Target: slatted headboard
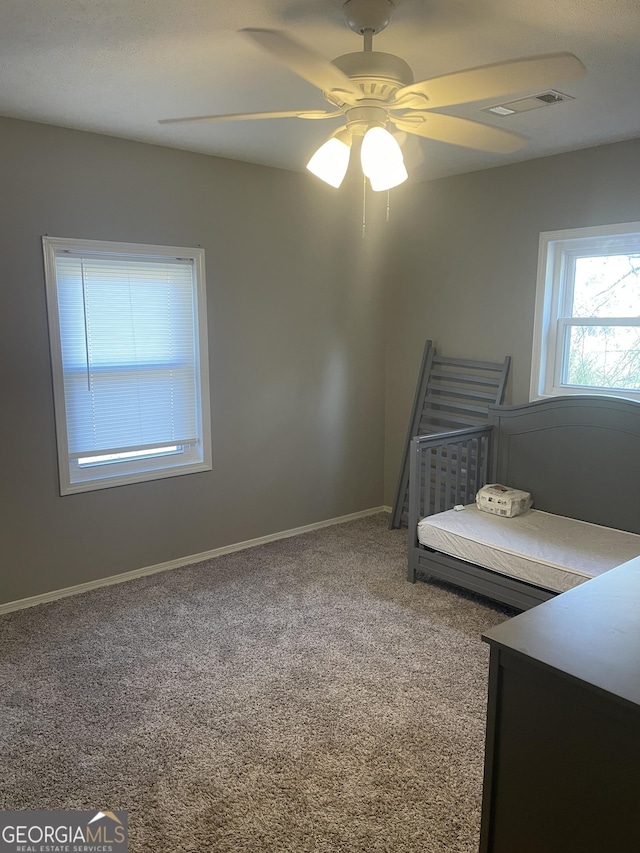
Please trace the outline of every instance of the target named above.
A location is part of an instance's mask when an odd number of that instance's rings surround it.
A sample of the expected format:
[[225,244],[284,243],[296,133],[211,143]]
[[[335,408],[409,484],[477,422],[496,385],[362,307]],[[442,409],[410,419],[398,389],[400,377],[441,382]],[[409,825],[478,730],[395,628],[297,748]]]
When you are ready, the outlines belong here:
[[[407,526],[409,513],[409,450],[412,439],[419,435],[431,435],[445,433],[451,430],[487,424],[489,404],[503,403],[510,362],[508,355],[502,362],[494,363],[475,360],[445,357],[438,355],[431,341],[427,340],[425,346],[401,464],[397,488],[389,525],[391,529]],[[430,512],[438,511],[435,506],[430,508]]]

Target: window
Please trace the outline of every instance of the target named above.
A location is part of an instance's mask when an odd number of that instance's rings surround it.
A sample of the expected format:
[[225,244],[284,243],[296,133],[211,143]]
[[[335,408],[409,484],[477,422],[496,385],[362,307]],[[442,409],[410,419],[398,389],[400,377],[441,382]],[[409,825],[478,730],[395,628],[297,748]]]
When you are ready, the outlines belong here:
[[575,393],[606,394],[640,399],[640,222],[541,234],[539,260],[531,385],[531,398]]
[[204,259],[204,250],[43,237],[61,495],[202,471],[211,469]]

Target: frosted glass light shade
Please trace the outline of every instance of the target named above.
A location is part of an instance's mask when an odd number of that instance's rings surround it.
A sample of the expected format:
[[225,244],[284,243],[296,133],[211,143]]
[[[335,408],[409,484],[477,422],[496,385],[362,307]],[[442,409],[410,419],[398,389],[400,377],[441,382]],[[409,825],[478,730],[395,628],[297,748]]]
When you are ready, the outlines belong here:
[[308,163],[306,168],[322,180],[336,188],[340,187],[348,167],[350,156],[350,146],[333,136],[321,146],[314,154]]
[[372,190],[377,191],[383,191],[397,186],[407,180],[408,174],[403,161],[395,163],[390,163],[385,166],[384,173],[370,177],[370,182]]
[[373,191],[380,191],[389,189],[398,185],[409,177],[403,161],[402,152],[398,143],[388,131],[381,127],[373,127],[368,130],[363,139],[361,151],[361,161],[363,172],[369,178]]

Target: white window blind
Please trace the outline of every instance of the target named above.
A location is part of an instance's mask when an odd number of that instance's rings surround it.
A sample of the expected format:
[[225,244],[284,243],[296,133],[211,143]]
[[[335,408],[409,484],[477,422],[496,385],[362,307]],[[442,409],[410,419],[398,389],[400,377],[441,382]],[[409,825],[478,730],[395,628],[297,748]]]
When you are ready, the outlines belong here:
[[132,475],[127,481],[145,479],[144,473],[152,470],[157,474],[184,464],[204,461],[201,389],[201,369],[197,279],[193,257],[147,257],[143,254],[97,251],[93,240],[90,251],[58,245],[49,246],[54,282],[60,368],[58,397],[62,392],[65,401],[56,400],[56,408],[64,407],[64,419],[58,418],[58,430],[63,429],[70,482],[111,479]]

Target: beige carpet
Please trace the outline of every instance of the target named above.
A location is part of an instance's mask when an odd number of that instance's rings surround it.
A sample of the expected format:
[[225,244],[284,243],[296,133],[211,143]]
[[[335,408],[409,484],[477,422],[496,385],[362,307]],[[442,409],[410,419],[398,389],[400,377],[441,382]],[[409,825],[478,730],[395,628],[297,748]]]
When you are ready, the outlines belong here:
[[237,853],[389,851],[393,853],[476,853],[479,829],[488,653],[480,632],[506,619],[510,612],[436,585],[405,582],[406,531],[387,531],[387,515],[379,515],[8,615],[0,619],[1,680],[0,713],[0,800],[2,809],[55,808],[128,809],[132,853],[192,852]]

